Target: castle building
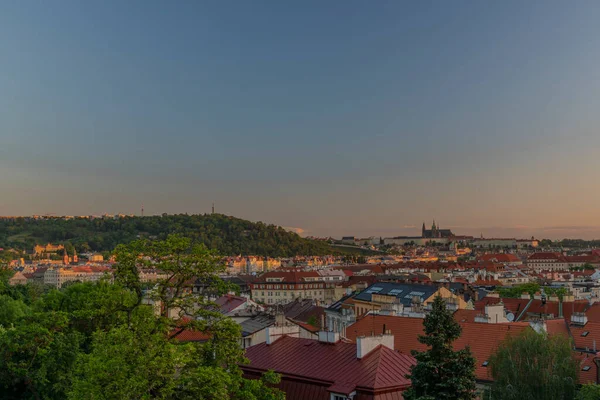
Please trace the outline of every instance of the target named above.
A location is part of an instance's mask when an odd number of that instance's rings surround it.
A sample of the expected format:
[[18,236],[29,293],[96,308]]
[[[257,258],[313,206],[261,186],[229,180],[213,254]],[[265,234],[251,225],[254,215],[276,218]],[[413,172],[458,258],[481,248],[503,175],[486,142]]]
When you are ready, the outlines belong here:
[[427,230],[425,226],[425,223],[423,223],[422,228],[422,238],[446,238],[453,237],[454,235],[452,231],[448,229],[440,229],[436,224],[434,219],[433,222],[431,229]]

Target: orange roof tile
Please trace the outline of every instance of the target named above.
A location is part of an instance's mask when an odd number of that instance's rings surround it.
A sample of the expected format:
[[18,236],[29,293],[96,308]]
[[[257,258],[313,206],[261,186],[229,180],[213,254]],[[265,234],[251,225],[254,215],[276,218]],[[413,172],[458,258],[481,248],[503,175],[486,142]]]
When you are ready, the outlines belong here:
[[[518,335],[524,330],[530,328],[528,323],[489,324],[482,323],[461,322],[462,332],[461,336],[455,341],[454,346],[456,350],[469,346],[476,360],[476,376],[478,380],[487,381],[491,380],[488,368],[483,366],[483,362],[488,360],[501,341],[509,335]],[[394,336],[394,343],[395,349],[404,354],[410,354],[411,350],[424,351],[427,347],[418,341],[418,336],[423,334],[423,319],[393,316],[370,315],[359,320],[354,324],[348,327],[346,332],[349,339],[355,341],[357,336],[383,333],[384,328],[391,331]]]

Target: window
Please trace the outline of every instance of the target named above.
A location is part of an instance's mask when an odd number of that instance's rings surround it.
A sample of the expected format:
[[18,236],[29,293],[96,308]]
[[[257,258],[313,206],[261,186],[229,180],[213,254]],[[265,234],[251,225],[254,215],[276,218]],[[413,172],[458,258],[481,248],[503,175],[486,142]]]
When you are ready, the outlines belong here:
[[584,366],[582,369],[582,371],[588,371],[592,368],[589,366]]
[[487,360],[483,362],[482,365],[483,367],[487,367],[489,363]]
[[374,286],[370,288],[365,292],[368,293],[377,293],[384,289],[382,288],[384,287],[380,287]]
[[584,337],[588,336],[589,332],[590,331],[585,331],[581,333],[581,336]]

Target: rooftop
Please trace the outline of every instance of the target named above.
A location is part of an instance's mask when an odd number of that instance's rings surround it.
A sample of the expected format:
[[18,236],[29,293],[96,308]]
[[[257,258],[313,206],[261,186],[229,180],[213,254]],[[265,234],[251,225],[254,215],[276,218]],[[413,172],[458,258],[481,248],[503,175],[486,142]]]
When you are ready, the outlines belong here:
[[[322,382],[329,386],[326,391],[348,394],[356,389],[379,390],[407,388],[411,383],[406,377],[415,361],[412,356],[400,353],[381,345],[377,347],[361,359],[357,358],[356,344],[343,342],[331,343],[324,343],[316,340],[296,338],[285,336],[269,345],[263,343],[246,349],[246,356],[250,361],[249,365],[241,368],[262,371],[273,370],[287,377],[293,377],[304,380],[314,380]],[[311,397],[304,397],[295,391],[286,391],[288,400],[315,398],[323,398],[311,393]]]

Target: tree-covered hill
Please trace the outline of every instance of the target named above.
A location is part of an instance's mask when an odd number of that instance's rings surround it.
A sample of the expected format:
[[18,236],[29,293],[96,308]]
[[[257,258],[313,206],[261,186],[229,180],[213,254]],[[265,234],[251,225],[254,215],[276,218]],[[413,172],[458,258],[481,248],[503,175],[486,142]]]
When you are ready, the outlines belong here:
[[95,219],[79,218],[66,220],[61,218],[40,219],[20,218],[12,220],[0,220],[0,247],[31,251],[35,244],[57,243],[72,244],[79,252],[92,251],[112,251],[118,244],[127,243],[141,237],[164,239],[169,234],[178,233],[204,243],[208,247],[216,250],[222,255],[257,255],[277,257],[285,257],[299,255],[322,255],[343,252],[339,249],[333,249],[326,243],[303,238],[280,227],[259,222],[255,223],[245,220],[220,214],[190,215],[166,215],[160,216],[109,218],[99,218]]

